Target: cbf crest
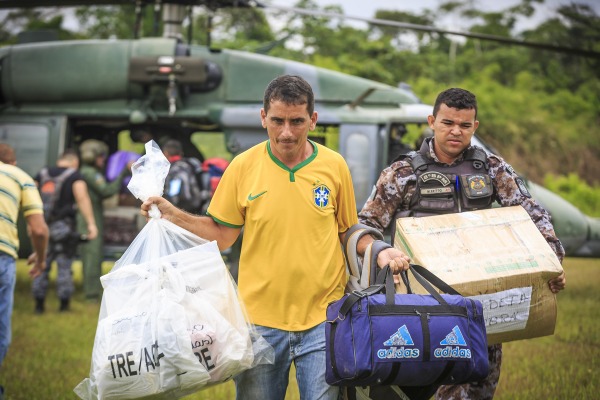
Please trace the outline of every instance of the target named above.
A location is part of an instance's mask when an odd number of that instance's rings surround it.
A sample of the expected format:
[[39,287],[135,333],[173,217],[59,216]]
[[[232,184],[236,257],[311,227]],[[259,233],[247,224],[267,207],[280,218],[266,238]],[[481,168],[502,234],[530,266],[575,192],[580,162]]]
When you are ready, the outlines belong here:
[[326,207],[329,203],[330,190],[327,186],[323,185],[319,185],[313,189],[313,195],[314,203],[317,207],[322,208]]

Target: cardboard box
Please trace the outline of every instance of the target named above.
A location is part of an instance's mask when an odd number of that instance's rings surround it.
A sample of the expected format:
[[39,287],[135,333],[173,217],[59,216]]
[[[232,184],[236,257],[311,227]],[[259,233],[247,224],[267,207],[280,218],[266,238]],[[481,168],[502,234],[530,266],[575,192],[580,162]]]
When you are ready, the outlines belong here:
[[[556,298],[547,285],[547,281],[563,272],[560,262],[527,213],[521,206],[515,206],[454,214],[417,218],[398,218],[394,246],[411,256],[413,263],[422,265],[465,296],[474,296],[483,302],[489,344],[552,335],[555,327],[557,312]],[[427,293],[409,273],[414,293]]]

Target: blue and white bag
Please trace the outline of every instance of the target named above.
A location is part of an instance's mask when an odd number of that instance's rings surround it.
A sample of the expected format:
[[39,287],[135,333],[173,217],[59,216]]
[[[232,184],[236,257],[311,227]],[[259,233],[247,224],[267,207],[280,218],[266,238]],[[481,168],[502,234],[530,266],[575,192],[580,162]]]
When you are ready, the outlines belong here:
[[[326,338],[327,365],[326,380],[330,385],[347,386],[376,386],[395,385],[406,387],[438,386],[444,384],[458,384],[480,380],[488,375],[488,357],[486,333],[481,302],[463,297],[429,271],[418,265],[411,265],[411,270],[416,279],[431,294],[427,295],[407,294],[396,294],[391,273],[388,266],[378,275],[376,284],[359,291],[355,290],[329,305],[327,311]],[[431,284],[443,291],[450,294],[439,294]]]

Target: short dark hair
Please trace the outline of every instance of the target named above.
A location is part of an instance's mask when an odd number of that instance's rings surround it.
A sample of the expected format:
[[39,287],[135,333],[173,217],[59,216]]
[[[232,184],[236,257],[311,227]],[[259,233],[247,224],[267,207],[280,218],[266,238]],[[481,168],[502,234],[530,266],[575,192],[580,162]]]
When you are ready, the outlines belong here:
[[144,128],[135,128],[131,130],[130,131],[130,137],[133,142],[140,143],[144,143],[148,140],[147,137],[151,137],[153,136],[151,132],[148,129]]
[[460,110],[467,109],[475,109],[475,118],[477,118],[477,103],[476,96],[472,93],[464,89],[458,88],[450,88],[440,93],[435,102],[433,110],[433,116],[436,117],[442,103],[448,107]]
[[79,154],[76,149],[70,148],[68,148],[64,150],[64,151],[59,157],[59,159],[63,159],[76,158],[78,162],[79,160]]
[[311,86],[306,80],[299,76],[293,75],[283,75],[272,80],[268,85],[265,91],[264,96],[263,105],[265,112],[268,112],[272,101],[281,101],[287,104],[296,105],[306,104],[308,113],[312,116],[314,109],[314,95]]
[[0,143],[0,161],[7,164],[11,164],[16,162],[16,158],[14,149],[8,144],[6,143]]
[[164,153],[168,154],[170,156],[182,156],[183,154],[183,150],[181,142],[175,139],[169,139],[163,144],[162,148]]

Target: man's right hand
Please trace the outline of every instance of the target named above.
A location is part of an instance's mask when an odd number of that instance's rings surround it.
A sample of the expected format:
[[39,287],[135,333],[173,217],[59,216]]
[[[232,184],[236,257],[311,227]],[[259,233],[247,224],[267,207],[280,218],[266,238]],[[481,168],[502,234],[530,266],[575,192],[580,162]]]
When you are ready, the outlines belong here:
[[172,222],[176,213],[176,212],[180,210],[167,200],[162,197],[158,196],[152,196],[142,203],[140,212],[147,220],[151,217],[149,213],[152,205],[156,205],[161,214],[161,218],[167,219]]
[[87,238],[88,240],[92,240],[96,238],[98,235],[98,229],[96,225],[94,224],[88,224],[87,231]]
[[32,265],[29,271],[29,274],[31,278],[35,278],[40,275],[46,267],[46,263],[45,259],[38,258],[37,253],[34,252],[28,257],[27,262],[28,265]]

